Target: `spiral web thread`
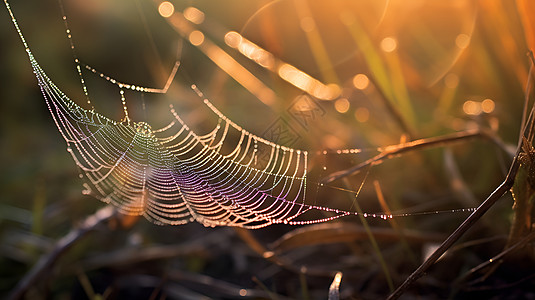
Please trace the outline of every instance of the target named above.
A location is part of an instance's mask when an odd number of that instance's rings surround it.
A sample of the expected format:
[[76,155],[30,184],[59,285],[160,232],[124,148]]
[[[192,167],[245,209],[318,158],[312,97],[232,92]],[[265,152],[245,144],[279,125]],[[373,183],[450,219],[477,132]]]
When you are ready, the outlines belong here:
[[[350,213],[305,204],[308,153],[276,144],[250,133],[227,118],[205,98],[204,103],[218,118],[218,125],[208,134],[198,135],[188,127],[171,106],[170,111],[174,119],[166,126],[155,130],[146,122],[134,122],[129,119],[125,104],[123,84],[119,84],[125,115],[122,121],[111,120],[92,109],[87,111],[68,98],[48,77],[37,62],[25,40],[7,1],[4,1],[25,48],[49,110],[60,132],[67,143],[67,149],[80,170],[80,176],[84,181],[85,192],[115,206],[124,214],[142,215],[154,223],[175,225],[195,221],[208,226],[220,225],[259,228],[275,223],[298,224],[319,222],[336,218]],[[314,209],[334,212],[333,216],[321,220],[305,221],[294,221],[295,217]],[[261,166],[256,159],[260,148],[269,151],[269,160]],[[239,141],[231,147],[232,151],[223,153],[233,142],[225,138],[233,131],[239,134]],[[199,96],[204,96],[196,87],[192,86]],[[78,70],[81,75],[79,62],[75,55]],[[148,88],[138,88],[144,91]]]
[[[120,212],[131,215],[140,215],[157,224],[177,225],[196,221],[206,226],[233,226],[249,228],[259,228],[278,223],[295,225],[318,223],[359,213],[306,204],[308,152],[279,145],[252,134],[230,120],[211,103],[195,85],[191,87],[218,119],[216,127],[207,134],[200,135],[191,130],[170,104],[172,121],[161,129],[153,129],[148,123],[129,120],[124,89],[140,92],[165,93],[170,83],[163,89],[148,88],[118,82],[80,62],[75,53],[70,32],[64,19],[74,58],[88,104],[92,107],[82,74],[82,67],[119,86],[125,117],[120,121],[112,120],[95,111],[82,108],[62,92],[50,79],[42,69],[30,50],[7,1],[4,1],[27,53],[35,75],[50,112],[59,131],[67,143],[67,149],[80,170],[80,177],[84,180],[85,193],[117,207]],[[322,211],[329,216],[305,220],[295,220],[308,211]],[[363,213],[363,217],[371,217],[384,219],[412,214],[387,215]],[[260,151],[268,151],[269,159],[265,162],[260,163],[257,156]],[[230,135],[239,136],[238,142],[226,138]],[[178,67],[178,62],[171,73],[173,77]]]

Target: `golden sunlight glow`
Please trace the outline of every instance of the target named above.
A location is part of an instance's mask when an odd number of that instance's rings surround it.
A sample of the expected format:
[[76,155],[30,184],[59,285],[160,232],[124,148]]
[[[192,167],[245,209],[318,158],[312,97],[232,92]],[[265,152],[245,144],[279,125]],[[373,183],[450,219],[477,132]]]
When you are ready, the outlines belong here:
[[383,51],[389,53],[394,51],[397,47],[397,41],[395,38],[391,37],[386,37],[381,41],[380,46]]
[[204,20],[205,17],[203,12],[198,9],[194,7],[189,7],[185,9],[183,13],[184,17],[189,21],[196,24],[201,24]]
[[188,39],[189,38],[190,43],[196,46],[197,46],[201,45],[204,41],[204,34],[201,32],[197,30],[190,32]]
[[163,17],[168,18],[173,15],[174,11],[174,5],[171,3],[167,1],[163,1],[158,7],[158,10],[159,14]]
[[357,74],[357,75],[353,77],[353,84],[355,87],[356,88],[360,90],[363,90],[367,88],[369,84],[369,80],[367,76],[364,74]]
[[481,102],[481,107],[484,113],[490,113],[494,111],[495,107],[495,103],[493,100],[489,99],[486,99]]
[[367,122],[369,119],[369,111],[367,108],[363,107],[358,107],[360,108],[357,108],[354,114],[355,116],[355,118],[358,122],[363,123]]
[[458,48],[463,49],[464,49],[468,46],[470,41],[470,37],[466,34],[462,33],[464,34],[460,34],[456,37],[455,42]]
[[464,114],[465,113],[469,115],[477,115],[481,113],[482,109],[481,104],[477,102],[471,100],[467,100],[469,101],[464,102],[463,107]]
[[341,98],[335,101],[335,109],[340,113],[345,113],[349,110],[350,106],[350,105],[349,101],[345,98]]

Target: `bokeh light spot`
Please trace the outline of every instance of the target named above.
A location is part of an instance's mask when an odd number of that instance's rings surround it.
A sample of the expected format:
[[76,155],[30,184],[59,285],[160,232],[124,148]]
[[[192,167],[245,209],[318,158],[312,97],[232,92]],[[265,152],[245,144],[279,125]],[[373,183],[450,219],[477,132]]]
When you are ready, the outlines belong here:
[[335,109],[340,113],[345,113],[349,110],[350,106],[350,105],[349,101],[345,98],[341,98],[335,101]]
[[482,101],[481,105],[482,111],[486,113],[490,113],[494,111],[495,107],[495,103],[493,100],[489,99],[486,99]]
[[171,3],[167,1],[163,1],[158,7],[158,10],[159,14],[163,17],[168,18],[173,15],[174,11],[174,5]]
[[364,74],[357,74],[357,75],[353,77],[353,84],[355,87],[356,88],[360,90],[363,90],[367,88],[369,84],[369,80],[367,76]]
[[452,73],[450,73],[446,75],[444,79],[445,86],[448,88],[453,89],[457,87],[459,83],[459,78],[456,74]]
[[238,48],[242,41],[242,36],[238,33],[234,31],[231,31],[226,34],[224,39],[226,44],[233,48]]
[[205,17],[203,12],[198,9],[194,7],[189,7],[185,9],[183,13],[185,18],[191,22],[196,24],[200,24],[204,21]]
[[391,37],[386,37],[381,41],[380,46],[383,51],[389,53],[389,52],[393,52],[397,47],[397,41],[395,38]]
[[465,114],[472,115],[477,115],[481,113],[481,104],[478,102],[470,100],[468,100],[464,102],[463,106],[463,110]]
[[470,37],[466,34],[460,34],[456,37],[455,42],[458,48],[463,49],[464,49],[468,46],[470,41]]
[[204,34],[201,32],[196,30],[192,32],[191,32],[189,36],[189,39],[190,43],[196,46],[197,46],[201,45],[204,41]]

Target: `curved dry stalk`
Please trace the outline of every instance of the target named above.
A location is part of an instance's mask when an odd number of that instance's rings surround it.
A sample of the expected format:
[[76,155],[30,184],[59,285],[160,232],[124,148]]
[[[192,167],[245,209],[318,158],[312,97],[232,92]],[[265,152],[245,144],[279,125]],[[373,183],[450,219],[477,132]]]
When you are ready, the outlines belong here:
[[[328,244],[353,242],[361,240],[367,240],[368,234],[363,226],[351,223],[339,222],[332,222],[330,223],[325,223],[309,225],[292,230],[270,244],[269,248],[277,254],[281,254],[291,250],[306,246]],[[397,230],[389,228],[373,227],[369,229],[377,241],[399,241],[403,237],[408,243],[417,244],[421,244],[429,242],[438,242],[443,240],[445,236],[438,234],[433,234],[421,232],[413,230]]]
[[342,171],[335,172],[325,177],[320,181],[323,183],[329,183],[342,178],[356,174],[362,169],[368,166],[380,164],[383,160],[398,156],[410,152],[425,149],[443,146],[444,145],[475,138],[483,138],[491,141],[506,152],[508,152],[507,147],[493,132],[483,129],[477,129],[475,130],[468,130],[440,136],[423,139],[419,139],[414,141],[386,147],[382,149],[381,153],[357,165]]
[[391,300],[399,298],[414,282],[425,274],[426,270],[430,267],[476,222],[512,187],[516,173],[520,164],[515,156],[515,159],[505,179],[502,183],[459,227],[429,256],[427,260],[418,267],[387,299]]
[[501,252],[490,259],[471,269],[457,281],[463,281],[473,274],[487,267],[493,263],[498,261],[507,255],[516,251],[523,247],[528,243],[535,239],[535,230],[511,246]]
[[[428,269],[470,228],[508,191],[513,187],[521,162],[520,157],[523,151],[523,142],[526,138],[531,143],[534,137],[534,132],[535,122],[534,118],[535,110],[535,105],[533,105],[527,118],[523,117],[521,127],[521,137],[518,142],[516,153],[511,164],[508,172],[504,180],[486,199],[433,253],[386,299],[390,300],[397,299],[418,279],[423,276]],[[525,104],[524,108],[527,112],[527,106],[531,89],[531,78],[528,78],[525,94]],[[533,60],[530,69],[530,71],[533,67]]]
[[41,257],[41,258],[11,292],[9,299],[23,299],[27,291],[40,279],[45,276],[45,273],[50,270],[58,259],[74,245],[102,224],[108,222],[116,216],[116,210],[111,206],[105,206],[92,215],[86,218],[78,227],[73,229],[66,235],[57,242],[53,250],[47,255]]

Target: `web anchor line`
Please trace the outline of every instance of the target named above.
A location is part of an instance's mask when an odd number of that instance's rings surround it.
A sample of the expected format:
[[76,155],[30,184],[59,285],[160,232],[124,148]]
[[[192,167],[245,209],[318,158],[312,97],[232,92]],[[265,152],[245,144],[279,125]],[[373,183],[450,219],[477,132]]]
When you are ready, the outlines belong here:
[[[3,0],[24,46],[46,103],[56,126],[67,144],[67,149],[79,169],[86,193],[115,206],[124,214],[141,215],[156,224],[178,225],[196,221],[206,226],[234,226],[248,228],[259,228],[274,224],[302,225],[324,222],[358,213],[320,206],[307,204],[308,152],[279,145],[249,132],[228,118],[212,104],[196,86],[191,87],[218,118],[218,122],[213,130],[205,134],[198,134],[184,122],[174,108],[170,105],[170,123],[159,129],[153,129],[149,123],[129,120],[124,89],[140,92],[166,92],[179,68],[177,62],[164,88],[155,90],[122,83],[110,78],[87,65],[81,64],[94,73],[119,86],[125,117],[122,121],[113,120],[92,109],[88,110],[75,103],[56,86],[40,66],[27,44],[7,0]],[[310,211],[324,212],[331,215],[310,220],[296,220]],[[363,213],[363,217],[382,218],[402,217],[416,214],[371,214]],[[259,150],[269,154],[266,162],[261,165],[258,161]],[[227,137],[237,135],[239,141]]]
[[148,93],[165,94],[168,90],[174,80],[175,77],[180,65],[180,61],[176,61],[170,74],[163,88],[156,88],[144,87],[140,85],[130,84],[121,82],[99,71],[87,64],[78,60],[78,63],[82,66],[87,70],[109,82],[121,88],[138,92]]

